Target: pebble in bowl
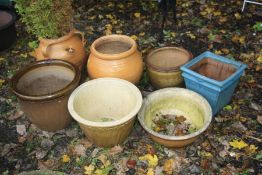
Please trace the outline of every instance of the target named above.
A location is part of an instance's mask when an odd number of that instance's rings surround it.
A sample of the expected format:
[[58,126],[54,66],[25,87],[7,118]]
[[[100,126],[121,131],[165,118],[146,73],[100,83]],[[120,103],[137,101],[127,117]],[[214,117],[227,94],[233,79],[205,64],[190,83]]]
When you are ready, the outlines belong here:
[[138,119],[143,128],[147,131],[153,140],[158,143],[167,147],[175,148],[178,147],[183,147],[195,141],[199,136],[202,133],[207,129],[210,124],[212,120],[212,110],[209,104],[204,97],[190,90],[182,88],[165,88],[154,92],[149,95],[144,99],[143,104],[138,114]]

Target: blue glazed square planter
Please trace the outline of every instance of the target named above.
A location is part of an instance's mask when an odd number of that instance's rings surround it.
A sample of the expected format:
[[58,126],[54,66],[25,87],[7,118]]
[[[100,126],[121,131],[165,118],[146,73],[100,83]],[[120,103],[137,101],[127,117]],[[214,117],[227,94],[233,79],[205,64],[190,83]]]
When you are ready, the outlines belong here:
[[[229,103],[231,99],[236,86],[237,86],[238,82],[246,67],[246,65],[227,58],[222,56],[220,56],[208,51],[206,51],[189,62],[181,67],[182,72],[183,71],[182,75],[185,81],[186,87],[187,88],[196,92],[200,94],[206,98],[210,104],[212,108],[212,113],[214,115],[225,106],[225,105]],[[233,68],[234,72],[224,79],[222,80],[218,80],[205,76],[201,74],[196,71],[192,70],[192,67],[205,59],[210,59],[226,67],[227,66]],[[215,69],[216,67],[212,68]]]

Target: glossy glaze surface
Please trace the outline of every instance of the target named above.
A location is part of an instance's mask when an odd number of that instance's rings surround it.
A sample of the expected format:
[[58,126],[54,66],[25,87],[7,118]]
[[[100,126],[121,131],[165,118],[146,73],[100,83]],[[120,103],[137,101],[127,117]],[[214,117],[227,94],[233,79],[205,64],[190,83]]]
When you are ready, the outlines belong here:
[[[80,72],[78,68],[72,64],[68,62],[61,60],[45,60],[43,61],[39,61],[31,64],[22,70],[21,70],[12,78],[11,83],[11,88],[14,93],[18,98],[19,103],[22,110],[32,123],[36,125],[39,128],[46,131],[56,131],[64,128],[68,126],[72,119],[68,111],[67,106],[67,102],[70,94],[78,84],[80,79]],[[50,79],[51,77],[62,80],[54,83],[54,79]],[[43,82],[38,82],[40,78]]]
[[90,49],[91,53],[90,53],[87,65],[88,74],[91,79],[106,77],[112,77],[124,79],[133,83],[138,83],[141,77],[143,69],[143,63],[142,59],[141,54],[137,49],[137,45],[135,41],[129,37],[124,35],[107,35],[109,36],[104,36],[94,41]]

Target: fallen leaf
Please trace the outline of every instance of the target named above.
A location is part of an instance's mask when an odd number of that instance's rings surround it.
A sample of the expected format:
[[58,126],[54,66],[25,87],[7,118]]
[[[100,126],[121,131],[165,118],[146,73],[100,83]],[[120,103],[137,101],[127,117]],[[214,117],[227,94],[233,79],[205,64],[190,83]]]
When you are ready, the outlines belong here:
[[126,171],[128,171],[127,162],[128,161],[126,157],[122,158],[118,161],[119,162],[114,163],[114,166],[119,174],[125,174]]
[[131,159],[127,160],[126,164],[128,168],[134,169],[136,165],[136,160],[129,160]]
[[229,142],[230,146],[232,146],[234,148],[241,149],[248,146],[249,145],[242,140],[239,141],[235,139],[231,142]]
[[23,136],[19,136],[18,139],[19,144],[20,143],[24,143],[27,139],[27,137]]
[[77,144],[79,145],[75,145],[74,149],[74,153],[79,156],[86,156],[86,148],[81,144]]
[[196,36],[195,35],[191,33],[187,33],[187,37],[188,36],[192,39],[196,39]]
[[46,150],[38,149],[36,152],[36,159],[43,159],[46,155],[48,152],[48,150]]
[[225,110],[232,111],[233,109],[231,105],[226,105],[223,109]]
[[245,44],[245,36],[234,35],[231,40],[235,43]]
[[234,15],[237,20],[240,20],[242,18],[240,14],[241,13],[235,13]]
[[96,15],[88,17],[89,20],[94,20],[96,17]]
[[163,175],[163,167],[161,166],[157,166],[155,169],[155,175]]
[[136,35],[132,35],[131,38],[136,41],[138,38]]
[[262,125],[262,115],[258,115],[257,118],[258,123]]
[[220,17],[219,20],[220,24],[221,23],[227,22],[227,17],[225,15],[224,17]]
[[225,48],[223,48],[221,49],[223,53],[227,55],[227,53],[228,55],[230,51],[228,50],[230,49]]
[[105,27],[106,28],[105,33],[107,35],[111,35],[112,33],[112,25],[110,24],[106,24]]
[[148,161],[148,165],[149,167],[153,167],[157,166],[158,162],[158,157],[155,155],[147,154],[138,158],[140,159],[138,160],[144,160]]
[[257,152],[258,147],[256,147],[256,146],[252,144],[248,146],[248,148],[247,146],[245,150],[246,152],[246,153],[250,155],[251,154],[253,154]]
[[86,138],[82,139],[81,138],[80,142],[86,149],[90,148],[93,144]]
[[261,54],[257,57],[257,61],[258,63],[262,63],[262,54]]
[[221,12],[220,11],[216,11],[212,14],[214,14],[214,16],[220,16],[221,14]]
[[215,50],[215,54],[221,55],[222,53],[223,55],[222,51],[218,50]]
[[109,155],[114,155],[122,152],[123,150],[123,148],[119,145],[117,145],[113,147],[109,150]]
[[91,157],[94,157],[98,154],[99,150],[98,148],[95,148],[91,154]]
[[0,86],[1,88],[4,83],[6,81],[4,79],[0,79]]
[[262,106],[259,105],[259,104],[252,102],[251,101],[250,107],[255,110],[257,111],[261,111],[262,110]]
[[48,139],[43,139],[41,142],[41,147],[46,150],[50,150],[51,148],[54,144],[54,142],[52,140]]
[[25,125],[16,125],[16,129],[18,134],[21,135],[26,135],[27,134]]
[[148,153],[152,155],[154,155],[156,151],[155,150],[151,145],[147,144],[146,146],[147,150],[147,154]]
[[94,169],[95,171],[95,166],[91,164],[92,165],[86,166],[84,166],[84,170],[85,170],[84,174],[89,175],[93,175]]
[[154,175],[154,169],[152,168],[148,168],[147,174],[145,175]]
[[241,36],[239,39],[239,43],[244,44],[245,44],[245,36]]
[[173,159],[169,159],[165,161],[163,168],[163,170],[166,174],[171,175],[173,173],[174,165],[174,160]]
[[113,18],[112,14],[107,14],[106,16],[107,18],[112,20],[114,17]]
[[135,12],[137,13],[134,13],[134,15],[136,18],[140,18],[141,14],[139,12]]
[[61,158],[63,163],[68,163],[70,161],[70,157],[68,155],[64,154]]
[[212,158],[213,157],[212,153],[208,152],[203,152],[202,155],[203,157]]
[[15,120],[19,118],[24,114],[23,111],[17,111],[14,115],[10,115],[8,118],[8,120]]
[[41,160],[38,160],[38,169],[52,169],[55,164],[55,161],[51,159],[49,159],[45,161]]
[[122,34],[124,32],[121,30],[117,30],[116,33],[118,34]]
[[139,36],[144,36],[145,34],[145,32],[141,32],[140,34],[139,32]]
[[103,155],[102,153],[101,155],[97,157],[103,164],[104,166],[108,166],[111,165],[110,159],[109,161],[106,155],[105,157],[104,153]]

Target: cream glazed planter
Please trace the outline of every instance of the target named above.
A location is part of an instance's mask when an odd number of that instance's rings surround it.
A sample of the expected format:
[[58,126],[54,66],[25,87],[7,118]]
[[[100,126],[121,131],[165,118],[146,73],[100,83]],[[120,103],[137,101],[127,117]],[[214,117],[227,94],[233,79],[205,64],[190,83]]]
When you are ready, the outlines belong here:
[[[167,147],[182,147],[192,143],[207,129],[210,124],[212,120],[212,111],[211,107],[205,98],[198,94],[190,90],[182,88],[166,88],[159,90],[155,91],[149,95],[144,99],[142,107],[138,115],[138,119],[143,128],[145,129],[154,141],[158,143]],[[192,124],[198,129],[197,131],[187,135],[181,136],[173,136],[161,134],[152,130],[152,123],[153,116],[160,112],[166,114],[181,115],[185,117]]]
[[116,78],[99,78],[84,83],[77,88],[71,95],[68,102],[68,107],[69,111],[72,116],[79,124],[82,130],[88,138],[98,146],[106,147],[110,147],[122,143],[126,139],[133,127],[134,122],[137,114],[142,104],[142,97],[141,93],[137,87],[128,81]]

